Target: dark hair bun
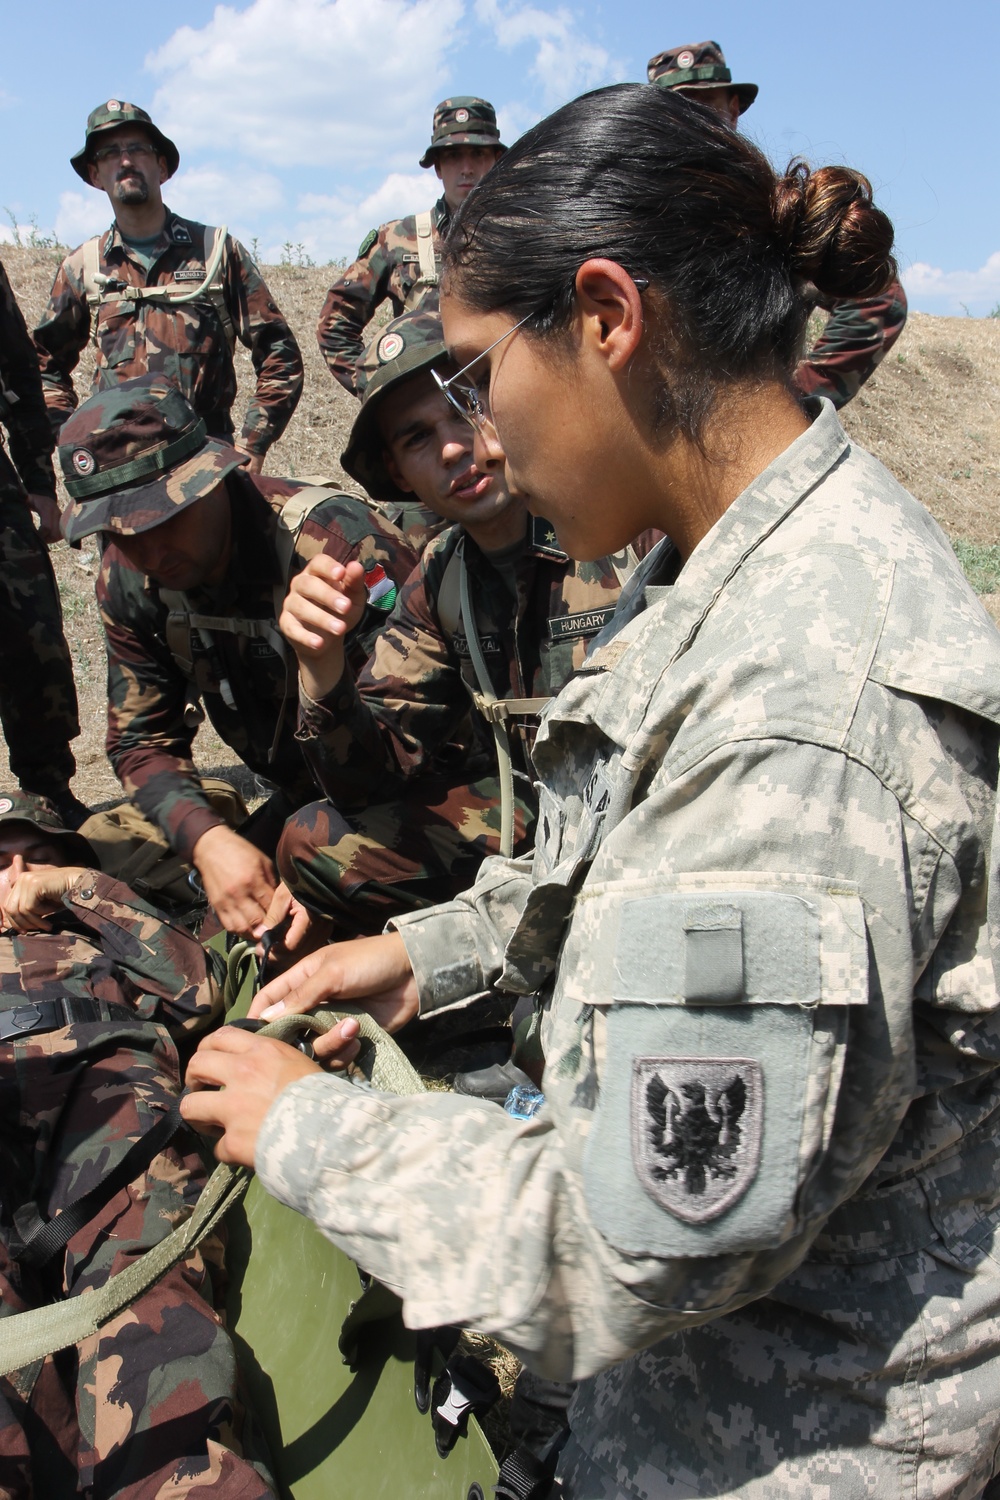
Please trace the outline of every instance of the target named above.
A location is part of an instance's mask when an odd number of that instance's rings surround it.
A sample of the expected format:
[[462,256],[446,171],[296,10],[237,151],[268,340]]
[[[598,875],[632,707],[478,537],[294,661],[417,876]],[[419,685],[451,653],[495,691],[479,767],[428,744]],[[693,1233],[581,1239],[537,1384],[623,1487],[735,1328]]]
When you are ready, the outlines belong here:
[[884,290],[898,275],[892,252],[893,228],[889,218],[873,205],[871,184],[863,175],[846,167],[828,166],[812,171],[803,160],[795,160],[775,183],[774,208],[777,230],[787,247],[791,268],[796,274],[812,282],[821,293],[828,296],[872,296]]

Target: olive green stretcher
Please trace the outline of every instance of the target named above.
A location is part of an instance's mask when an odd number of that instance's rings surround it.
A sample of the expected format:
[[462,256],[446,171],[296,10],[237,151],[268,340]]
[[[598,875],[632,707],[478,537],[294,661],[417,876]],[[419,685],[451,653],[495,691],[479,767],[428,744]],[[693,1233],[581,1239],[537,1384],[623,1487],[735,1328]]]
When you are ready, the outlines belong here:
[[[242,1202],[227,1214],[228,1321],[251,1402],[269,1443],[283,1497],[299,1500],[473,1500],[490,1495],[498,1470],[491,1450],[476,1420],[446,1459],[438,1457],[430,1417],[418,1414],[414,1399],[415,1335],[405,1329],[398,1310],[363,1327],[353,1368],[346,1364],[338,1346],[344,1319],[363,1291],[357,1266],[301,1216],[274,1200],[254,1178]],[[252,970],[240,984],[231,1019],[246,1014],[253,988]]]

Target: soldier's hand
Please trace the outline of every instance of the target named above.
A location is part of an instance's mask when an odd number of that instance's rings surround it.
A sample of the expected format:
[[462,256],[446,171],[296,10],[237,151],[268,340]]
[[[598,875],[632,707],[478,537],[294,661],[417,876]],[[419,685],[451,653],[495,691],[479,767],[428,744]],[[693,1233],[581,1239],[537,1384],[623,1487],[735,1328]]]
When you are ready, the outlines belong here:
[[251,454],[245,467],[247,472],[254,474],[258,474],[262,473],[264,460],[264,455],[256,454]]
[[61,514],[57,501],[52,497],[37,493],[28,493],[28,505],[38,518],[38,530],[41,538],[48,546],[62,540],[61,523]]
[[193,1091],[185,1094],[180,1105],[182,1117],[193,1127],[222,1133],[213,1148],[219,1161],[253,1166],[257,1136],[268,1111],[281,1092],[292,1083],[319,1071],[317,1064],[286,1043],[258,1036],[228,1025],[205,1039],[187,1067],[186,1082]]
[[308,696],[318,701],[326,697],[338,684],[344,672],[344,639],[362,618],[367,602],[363,567],[357,560],[344,565],[323,553],[312,559],[292,581],[279,620],[279,628],[296,653],[301,683]]
[[[402,938],[396,932],[329,945],[304,958],[261,989],[250,1008],[249,1016],[271,1020],[284,1013],[300,1013],[328,1003],[335,1008],[342,1001],[362,1005],[386,1031],[395,1032],[418,1013],[418,988]],[[348,1062],[357,1051],[357,1023],[344,1020],[334,1031],[312,1038],[316,1056]]]
[[[265,930],[278,928],[288,918],[288,925],[283,937],[271,948],[269,958],[275,969],[285,968],[297,952],[300,957],[325,943],[332,925],[331,921],[312,912],[296,899],[282,880],[278,885],[265,918]],[[262,945],[258,943],[256,954],[259,963],[263,957]]]
[[4,926],[22,932],[50,930],[51,924],[46,919],[62,908],[64,896],[86,872],[82,867],[48,867],[32,870],[26,869],[21,855],[15,855],[9,866],[0,873],[0,907]]
[[226,931],[260,937],[266,924],[266,917],[278,882],[271,860],[253,845],[225,825],[216,825],[200,836],[193,849],[193,859],[206,895]]

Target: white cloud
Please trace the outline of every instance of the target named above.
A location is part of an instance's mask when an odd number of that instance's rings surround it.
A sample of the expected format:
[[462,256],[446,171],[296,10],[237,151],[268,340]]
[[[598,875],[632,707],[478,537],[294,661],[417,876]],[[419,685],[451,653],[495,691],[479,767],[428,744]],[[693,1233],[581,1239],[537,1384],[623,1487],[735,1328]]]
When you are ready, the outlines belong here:
[[592,88],[614,81],[623,76],[622,65],[613,59],[605,48],[585,38],[578,29],[577,20],[566,7],[549,12],[530,4],[511,3],[505,10],[499,0],[476,0],[476,18],[493,28],[499,46],[508,52],[529,42],[535,47],[535,57],[530,70],[541,86],[548,106],[552,107]]
[[281,210],[285,201],[282,185],[274,175],[236,166],[228,169],[209,164],[181,170],[163,190],[170,206],[185,217],[214,224],[224,223],[240,238],[252,237],[252,228],[263,216]]
[[60,241],[74,247],[93,235],[108,228],[113,218],[113,212],[105,193],[89,189],[86,193],[70,191],[61,193],[55,223],[55,230]]
[[446,83],[446,59],[463,16],[463,0],[254,0],[244,11],[220,4],[204,28],[183,26],[145,64],[162,79],[151,109],[158,124],[184,148],[208,141],[218,153],[228,149],[274,166],[405,166],[426,131],[427,102]]
[[[343,192],[326,195],[306,194],[300,198],[297,207],[299,216],[290,235],[293,244],[303,246],[305,252],[318,262],[334,259],[352,259],[364,235],[373,227],[431,205],[440,190],[437,179],[428,173],[414,174],[390,173],[374,191],[361,198]],[[278,260],[283,246],[267,244],[263,253],[266,260]]]
[[990,255],[982,267],[972,271],[963,270],[947,271],[924,262],[916,262],[902,276],[908,299],[922,303],[930,301],[946,302],[950,310],[958,312],[966,306],[975,313],[987,311],[1000,300],[1000,249]]

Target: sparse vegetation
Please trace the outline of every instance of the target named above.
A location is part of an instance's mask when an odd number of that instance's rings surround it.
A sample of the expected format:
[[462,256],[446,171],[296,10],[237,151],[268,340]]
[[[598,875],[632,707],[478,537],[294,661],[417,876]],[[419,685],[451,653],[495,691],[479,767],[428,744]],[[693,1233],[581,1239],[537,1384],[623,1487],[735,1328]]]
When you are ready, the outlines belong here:
[[952,544],[969,581],[978,594],[1000,593],[1000,544],[978,544],[954,537]]
[[38,225],[37,216],[33,214],[29,216],[27,229],[19,222],[16,213],[7,205],[4,212],[11,226],[12,242],[17,249],[65,250],[66,248],[55,234],[46,235],[41,232]]

